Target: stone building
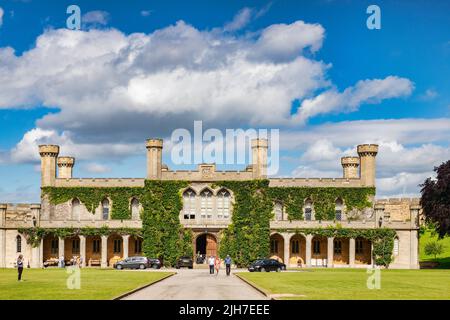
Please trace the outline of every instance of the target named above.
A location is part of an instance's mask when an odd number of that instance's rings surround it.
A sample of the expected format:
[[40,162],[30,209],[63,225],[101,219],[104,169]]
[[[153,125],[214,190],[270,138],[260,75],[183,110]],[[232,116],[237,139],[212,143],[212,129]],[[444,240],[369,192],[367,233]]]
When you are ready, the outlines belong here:
[[[323,221],[315,219],[314,202],[310,199],[304,199],[303,220],[288,220],[283,203],[274,203],[274,217],[270,224],[270,255],[290,266],[315,267],[363,267],[373,264],[372,245],[369,240],[348,238],[337,239],[301,234],[292,230],[336,226],[337,222],[342,228],[363,229],[390,228],[396,231],[391,268],[418,268],[418,224],[420,207],[418,199],[406,199],[372,200],[372,207],[364,210],[347,210],[345,202],[336,198],[334,221]],[[162,163],[163,140],[150,138],[147,143],[147,178],[76,178],[71,175],[76,160],[71,157],[59,157],[59,147],[55,145],[40,145],[42,187],[143,187],[146,179],[161,180],[178,180],[189,181],[189,187],[181,190],[183,205],[179,218],[183,227],[193,230],[193,252],[215,256],[220,245],[220,232],[230,225],[233,212],[234,195],[232,191],[221,187],[213,187],[215,181],[265,179],[267,170],[268,142],[264,139],[252,140],[252,163],[244,171],[217,171],[215,164],[200,164],[195,171],[173,171]],[[81,256],[82,265],[108,267],[119,259],[142,254],[142,239],[133,235],[117,234],[93,236],[45,237],[35,246],[28,244],[24,235],[19,232],[20,228],[38,227],[43,228],[100,228],[104,226],[111,228],[142,228],[141,216],[142,206],[136,198],[130,198],[131,219],[115,220],[110,217],[111,208],[115,205],[107,197],[90,213],[81,201],[75,198],[60,204],[51,204],[45,195],[39,204],[0,204],[0,267],[13,267],[18,254],[23,254],[27,263],[32,267],[42,267],[45,262],[51,262],[61,256],[66,257]],[[375,187],[377,145],[358,145],[357,152],[358,156],[342,158],[343,178],[268,178],[270,187],[329,187],[350,188]]]

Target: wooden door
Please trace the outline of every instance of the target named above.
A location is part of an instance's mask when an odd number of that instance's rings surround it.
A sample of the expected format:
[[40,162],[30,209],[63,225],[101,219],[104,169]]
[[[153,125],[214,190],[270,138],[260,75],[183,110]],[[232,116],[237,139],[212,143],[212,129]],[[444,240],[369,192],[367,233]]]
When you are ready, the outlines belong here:
[[209,234],[207,234],[206,237],[206,254],[208,257],[212,255],[212,256],[216,256],[217,254],[217,243],[216,239],[213,235]]

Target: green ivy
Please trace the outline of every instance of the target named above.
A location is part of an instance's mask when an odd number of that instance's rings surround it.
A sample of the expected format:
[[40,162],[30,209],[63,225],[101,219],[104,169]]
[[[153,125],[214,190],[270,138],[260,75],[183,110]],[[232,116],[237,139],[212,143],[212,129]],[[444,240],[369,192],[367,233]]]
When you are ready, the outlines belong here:
[[218,186],[228,188],[233,192],[235,201],[233,206],[232,221],[231,225],[223,233],[219,250],[220,257],[223,257],[229,254],[238,266],[246,266],[252,261],[258,258],[267,256],[269,254],[270,238],[270,221],[273,215],[273,202],[267,193],[269,180],[251,180],[249,181],[225,181],[214,183]]
[[335,216],[335,203],[338,198],[342,199],[348,211],[354,209],[361,209],[371,207],[370,197],[375,195],[375,188],[348,188],[326,187],[269,187],[268,192],[273,201],[280,201],[284,206],[288,215],[289,220],[303,220],[303,206],[306,199],[310,198],[313,203],[315,215],[315,220],[334,220]]
[[111,219],[131,219],[131,208],[130,203],[132,198],[137,198],[140,202],[144,192],[144,188],[140,187],[42,187],[42,195],[47,195],[51,204],[62,204],[77,198],[81,201],[89,212],[93,214],[105,198],[110,199],[112,203],[111,214]]
[[192,244],[192,234],[188,231],[184,231],[179,218],[180,211],[182,210],[182,201],[181,190],[189,185],[189,182],[183,181],[170,181],[148,180],[145,183],[145,190],[142,202],[144,209],[142,220],[144,241],[143,239],[143,250],[147,256],[157,257],[163,260],[164,265],[169,266],[174,266],[178,258],[185,254],[193,255]]

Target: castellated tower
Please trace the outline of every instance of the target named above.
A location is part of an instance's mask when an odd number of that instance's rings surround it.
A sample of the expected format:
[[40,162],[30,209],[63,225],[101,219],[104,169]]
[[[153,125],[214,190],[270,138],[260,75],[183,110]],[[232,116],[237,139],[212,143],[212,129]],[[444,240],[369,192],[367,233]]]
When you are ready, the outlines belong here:
[[162,175],[162,157],[163,139],[149,139],[146,141],[147,155],[147,179],[158,180],[156,179],[161,179]]
[[72,172],[75,162],[75,158],[71,157],[60,157],[57,159],[58,171],[58,177],[62,179],[71,179],[72,177]]
[[253,178],[256,179],[265,179],[267,176],[267,172],[268,150],[268,139],[253,139],[251,142],[252,152],[252,156]]
[[375,158],[378,152],[378,145],[374,144],[365,144],[363,145],[358,145],[357,150],[358,154],[360,158],[360,176],[362,185],[371,187],[375,186],[375,182],[376,164]]
[[50,186],[54,186],[56,177],[56,162],[59,152],[59,146],[55,145],[39,145],[39,153],[41,157],[41,186],[43,187]]
[[359,177],[359,167],[360,161],[359,157],[343,157],[341,158],[341,162],[343,169],[343,177],[347,179],[358,179]]

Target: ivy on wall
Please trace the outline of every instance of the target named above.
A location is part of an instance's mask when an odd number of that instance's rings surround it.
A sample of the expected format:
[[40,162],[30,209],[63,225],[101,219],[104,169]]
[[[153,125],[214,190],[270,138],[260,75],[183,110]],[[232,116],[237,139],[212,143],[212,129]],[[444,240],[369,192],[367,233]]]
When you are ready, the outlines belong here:
[[232,223],[223,233],[220,245],[219,252],[220,256],[223,257],[229,254],[238,266],[246,266],[254,260],[261,257],[265,257],[269,255],[270,221],[273,215],[273,202],[267,193],[269,180],[251,180],[249,181],[228,181],[216,182],[215,185],[227,188],[233,192],[235,203],[233,204]]
[[183,205],[182,200],[181,190],[190,184],[186,181],[169,181],[147,180],[144,187],[145,191],[142,199],[142,203],[144,208],[144,213],[142,218],[143,248],[144,253],[150,257],[157,257],[163,260],[164,265],[169,266],[174,266],[178,258],[185,254],[193,255],[192,245],[192,233],[189,231],[184,231],[179,219],[179,215]]
[[370,197],[375,195],[375,188],[362,187],[358,188],[317,187],[316,187],[270,187],[267,192],[273,201],[280,201],[285,208],[289,220],[303,220],[303,206],[306,199],[310,198],[313,204],[315,216],[315,220],[335,220],[335,203],[338,198],[342,199],[347,210],[358,209],[363,209],[371,206]]
[[100,228],[84,227],[86,228],[42,228],[38,227],[26,228],[19,228],[18,232],[24,235],[27,241],[27,243],[32,245],[32,247],[37,247],[40,243],[43,238],[47,236],[51,236],[65,238],[82,235],[83,236],[108,236],[113,234],[122,235],[138,236],[142,236],[142,230],[135,228],[111,228],[104,226]]
[[144,188],[140,187],[60,187],[42,187],[42,194],[48,196],[50,203],[55,205],[65,203],[74,199],[78,198],[88,211],[93,214],[105,198],[109,199],[111,202],[111,219],[131,219],[131,211],[130,202],[132,198],[137,198],[140,202],[144,192]]
[[353,229],[338,227],[316,228],[299,228],[291,230],[283,229],[277,229],[278,232],[285,232],[290,231],[296,234],[338,238],[362,238],[371,241],[373,246],[372,253],[376,265],[388,267],[392,260],[392,255],[394,243],[394,239],[396,235],[396,230],[386,228],[370,229]]

